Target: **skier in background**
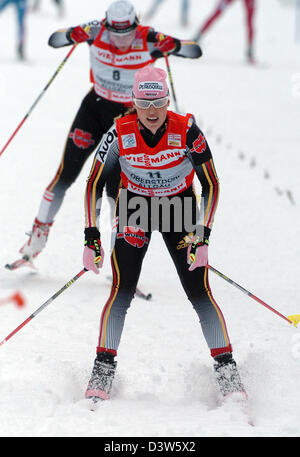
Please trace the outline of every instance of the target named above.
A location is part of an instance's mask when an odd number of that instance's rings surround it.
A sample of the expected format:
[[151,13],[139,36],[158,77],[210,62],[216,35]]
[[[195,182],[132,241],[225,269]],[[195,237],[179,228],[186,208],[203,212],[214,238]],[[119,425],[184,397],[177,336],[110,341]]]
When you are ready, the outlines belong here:
[[[61,18],[64,14],[64,9],[63,0],[53,0],[56,5],[58,9],[58,13]],[[34,0],[34,5],[33,3],[32,9],[33,11],[37,11],[40,7],[41,0]]]
[[[134,295],[145,255],[149,247],[153,230],[159,230],[175,265],[178,277],[199,318],[204,336],[213,358],[216,377],[222,396],[238,392],[246,395],[233,356],[232,349],[223,315],[212,295],[208,279],[208,243],[218,202],[219,183],[210,149],[192,114],[182,115],[169,110],[169,92],[164,69],[148,66],[136,72],[133,90],[133,109],[130,114],[120,117],[103,138],[96,153],[86,188],[85,199],[85,245],[83,253],[83,266],[97,274],[103,263],[104,253],[100,239],[101,219],[101,199],[107,178],[117,169],[121,168],[122,187],[116,205],[115,243],[111,256],[113,278],[110,296],[103,308],[100,320],[100,330],[94,365],[85,396],[96,402],[109,399],[116,368],[116,357],[124,325],[125,317]],[[195,174],[202,187],[200,212],[192,185]],[[134,216],[137,198],[139,207],[138,216]],[[156,211],[156,204],[167,203]],[[170,204],[174,206],[174,212],[170,211]],[[187,351],[194,350],[188,346]],[[187,215],[192,219],[187,221]]]
[[[255,63],[253,49],[254,33],[253,20],[255,12],[255,0],[240,0],[244,3],[246,15],[247,35],[247,47],[246,56],[249,63]],[[225,10],[234,0],[218,0],[217,6],[211,15],[205,20],[203,24],[194,38],[194,41],[199,42],[203,37],[207,31],[212,25],[221,15]]]
[[[181,1],[180,18],[180,22],[182,26],[188,26],[189,2],[191,0],[180,0]],[[145,14],[144,19],[147,20],[152,19],[153,17],[156,13],[160,5],[164,0],[153,0],[153,2],[150,7],[147,13]]]
[[295,18],[295,39],[297,44],[299,44],[300,42],[300,0],[297,0],[296,2],[295,9],[296,7]]
[[27,0],[0,0],[0,12],[7,6],[11,4],[15,6],[16,10],[17,18],[18,36],[17,43],[17,55],[20,60],[25,60],[24,46],[25,48],[25,20],[27,9]]
[[[105,20],[90,22],[90,31],[85,31],[85,24],[58,31],[51,35],[49,41],[50,46],[58,48],[84,42],[89,43],[91,62],[91,81],[93,85],[82,102],[68,134],[62,158],[55,176],[47,187],[42,198],[37,216],[34,220],[32,229],[28,240],[20,250],[24,259],[30,260],[36,257],[46,245],[50,229],[63,201],[66,192],[78,176],[85,162],[98,145],[102,136],[111,126],[115,117],[125,112],[132,103],[131,96],[135,72],[140,68],[154,62],[166,54],[176,54],[180,52],[182,46],[180,40],[155,31],[151,28],[140,25],[133,6],[128,0],[117,0],[111,4],[106,13]],[[117,197],[121,175],[117,172],[107,183],[106,189],[109,200]],[[200,57],[201,53],[199,46],[194,45],[193,49],[197,55],[186,55],[193,58]]]

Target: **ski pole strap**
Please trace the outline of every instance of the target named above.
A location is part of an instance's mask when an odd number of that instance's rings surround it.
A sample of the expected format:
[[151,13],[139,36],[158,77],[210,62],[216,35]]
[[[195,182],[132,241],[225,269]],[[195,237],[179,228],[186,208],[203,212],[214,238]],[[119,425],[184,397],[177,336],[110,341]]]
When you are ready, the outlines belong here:
[[99,230],[95,227],[87,227],[84,232],[85,234],[85,238],[84,245],[93,250],[95,254],[94,263],[97,264],[101,261],[102,256],[101,251],[101,245],[100,234]]
[[196,238],[191,245],[190,256],[190,261],[193,263],[196,259],[196,251],[198,247],[205,245],[209,246],[209,240],[205,238],[202,238],[198,236]]
[[96,239],[93,239],[85,240],[85,246],[86,246],[94,251],[95,254],[94,263],[97,264],[100,262],[102,257],[101,252],[101,243],[100,238]]

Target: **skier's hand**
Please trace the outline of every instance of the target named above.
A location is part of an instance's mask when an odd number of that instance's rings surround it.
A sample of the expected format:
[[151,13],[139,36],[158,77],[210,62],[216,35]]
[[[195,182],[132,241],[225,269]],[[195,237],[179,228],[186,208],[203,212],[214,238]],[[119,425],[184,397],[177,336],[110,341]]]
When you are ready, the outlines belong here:
[[70,38],[75,44],[84,42],[88,40],[89,38],[89,34],[80,26],[76,26],[76,27],[70,30],[69,35]]
[[190,266],[188,271],[192,271],[198,267],[205,267],[208,263],[208,239],[202,238],[201,240],[198,236],[194,236],[191,243],[188,248],[187,253],[187,262]]
[[169,53],[175,50],[176,46],[175,40],[171,36],[167,36],[159,33],[157,37],[158,39],[157,43],[154,44],[154,47],[163,53]]
[[98,268],[102,268],[104,259],[104,251],[101,245],[100,234],[97,228],[92,227],[85,229],[85,245],[83,255],[83,264],[86,269],[92,271],[96,274],[99,274]]

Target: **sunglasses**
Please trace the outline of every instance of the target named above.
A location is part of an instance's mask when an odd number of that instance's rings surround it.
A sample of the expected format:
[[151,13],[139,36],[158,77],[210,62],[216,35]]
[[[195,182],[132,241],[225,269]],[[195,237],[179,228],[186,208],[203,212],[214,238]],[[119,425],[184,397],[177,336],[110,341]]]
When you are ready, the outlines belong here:
[[156,108],[161,108],[167,105],[167,104],[169,100],[169,96],[168,96],[161,98],[152,100],[144,99],[133,98],[133,101],[136,106],[141,109],[147,109],[152,105]]
[[117,32],[109,31],[110,36],[114,38],[117,38],[127,36],[135,36],[136,32],[135,28],[134,30],[131,30],[126,32],[120,33],[122,32]]

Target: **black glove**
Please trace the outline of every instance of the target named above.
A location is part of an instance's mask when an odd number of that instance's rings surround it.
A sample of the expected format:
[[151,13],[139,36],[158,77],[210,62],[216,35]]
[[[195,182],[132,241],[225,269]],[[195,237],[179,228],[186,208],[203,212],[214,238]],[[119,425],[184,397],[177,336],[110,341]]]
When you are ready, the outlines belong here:
[[[84,266],[87,270],[91,270],[98,274],[97,269],[102,267],[104,259],[104,252],[101,246],[100,233],[98,229],[94,227],[85,229],[85,241],[84,243],[85,247],[83,257],[83,262]],[[94,259],[92,256],[91,251],[94,251]]]

